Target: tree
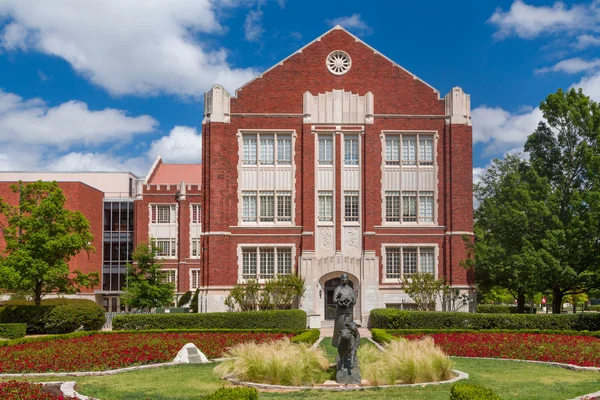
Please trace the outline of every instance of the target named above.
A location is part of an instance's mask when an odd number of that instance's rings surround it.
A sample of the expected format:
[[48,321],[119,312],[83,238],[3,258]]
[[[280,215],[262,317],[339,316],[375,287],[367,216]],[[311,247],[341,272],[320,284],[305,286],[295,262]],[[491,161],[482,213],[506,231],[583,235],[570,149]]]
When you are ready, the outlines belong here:
[[82,251],[94,251],[92,244],[93,236],[90,232],[90,225],[81,212],[64,209],[66,198],[57,182],[35,182],[24,184],[20,181],[11,187],[12,192],[19,194],[19,205],[13,206],[0,197],[0,211],[6,218],[6,223],[0,223],[0,230],[6,242],[5,257],[0,259],[0,286],[8,291],[25,292],[32,296],[36,306],[40,306],[42,297],[48,293],[76,293],[83,287],[91,288],[99,284],[99,273],[84,274],[77,270],[70,273],[68,264],[70,259]]
[[419,311],[435,311],[436,300],[439,295],[441,290],[445,283],[445,278],[435,279],[434,275],[430,273],[415,273],[410,275],[410,278],[405,278],[403,282],[402,282],[404,290],[413,300],[416,304]]
[[242,311],[291,309],[295,301],[303,296],[305,289],[305,283],[304,279],[295,275],[280,275],[275,278],[265,283],[263,288],[256,280],[249,280],[243,284],[236,284],[224,302],[230,310],[238,309]]
[[474,214],[475,220],[474,228],[475,278],[479,289],[484,292],[498,286],[508,289],[517,301],[517,312],[524,312],[526,295],[532,295],[543,289],[540,273],[550,258],[542,245],[548,231],[553,225],[554,216],[549,205],[550,187],[546,180],[542,178],[519,155],[509,155],[503,160],[495,160],[475,189],[475,194],[479,204]]
[[549,95],[540,105],[545,121],[540,122],[535,132],[529,136],[524,149],[529,152],[532,169],[549,182],[551,192],[547,203],[555,217],[540,246],[548,254],[539,276],[544,280],[546,287],[552,290],[553,300],[553,313],[560,312],[563,296],[583,293],[596,288],[600,288],[600,106],[579,91],[572,89],[565,93],[559,89],[557,93]]
[[173,303],[175,287],[174,284],[166,282],[166,275],[161,269],[161,265],[157,259],[155,246],[143,244],[138,246],[132,255],[133,264],[127,264],[127,288],[121,296],[121,302],[126,305],[133,308],[147,310],[154,308],[168,305]]

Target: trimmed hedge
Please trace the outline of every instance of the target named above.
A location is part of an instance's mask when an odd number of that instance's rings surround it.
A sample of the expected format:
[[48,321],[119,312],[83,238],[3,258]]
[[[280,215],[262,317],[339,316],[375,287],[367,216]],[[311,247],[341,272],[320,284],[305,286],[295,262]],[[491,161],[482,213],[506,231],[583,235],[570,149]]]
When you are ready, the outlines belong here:
[[387,329],[462,329],[481,330],[498,329],[521,330],[525,329],[532,330],[538,329],[543,330],[555,330],[559,331],[566,330],[581,331],[585,330],[594,331],[600,330],[600,314],[592,313],[568,314],[480,314],[456,312],[430,312],[408,311],[393,309],[375,309],[370,312],[369,327]]
[[586,310],[600,312],[600,305],[587,305],[586,308]]
[[259,396],[257,389],[248,387],[236,387],[232,388],[222,388],[203,398],[206,400],[258,400]]
[[190,302],[192,298],[192,294],[193,295],[191,291],[187,291],[182,295],[177,304],[177,307],[182,307]]
[[0,324],[0,338],[9,339],[16,339],[24,337],[26,334],[26,324],[22,323],[10,323],[8,324]]
[[0,323],[27,323],[27,334],[57,334],[73,332],[79,329],[88,330],[97,330],[101,329],[105,322],[105,312],[103,308],[91,300],[73,299],[51,299],[53,300],[43,301],[40,306],[35,306],[30,302],[10,302],[0,311]]
[[271,311],[229,312],[192,314],[131,314],[117,315],[113,320],[113,330],[138,330],[161,329],[282,329],[305,330],[307,314],[302,310],[273,310]]
[[451,387],[451,391],[450,400],[500,400],[502,399],[498,396],[490,389],[480,385],[459,382],[455,384]]
[[306,343],[310,345],[314,344],[319,338],[320,336],[320,330],[318,329],[310,329],[298,335],[294,336],[291,340],[292,343]]
[[[477,305],[477,313],[496,313],[513,314],[517,314],[517,306],[511,305],[500,305],[482,304]],[[536,313],[537,309],[533,307],[533,313],[531,307],[524,307],[524,313],[527,314]]]
[[373,328],[372,330],[371,328],[372,339],[377,342],[380,343],[385,343],[390,342],[395,339],[395,337],[387,331],[383,329]]
[[[490,333],[511,333],[534,334],[548,334],[574,336],[587,336],[600,338],[600,331],[584,331],[562,330],[530,330],[526,329],[516,330],[499,329],[485,330],[459,329],[395,329],[391,330],[373,329],[372,331],[384,332],[379,336],[383,338],[383,341],[390,341],[385,339],[390,337],[393,338],[398,336],[411,335],[424,335],[446,333],[475,333],[479,332]],[[374,341],[375,339],[375,335],[373,335]]]

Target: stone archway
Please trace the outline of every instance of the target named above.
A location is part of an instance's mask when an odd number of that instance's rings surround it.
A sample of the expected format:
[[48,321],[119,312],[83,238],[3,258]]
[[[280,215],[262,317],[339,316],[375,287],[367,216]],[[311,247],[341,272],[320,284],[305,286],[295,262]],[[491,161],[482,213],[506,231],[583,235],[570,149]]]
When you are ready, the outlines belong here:
[[336,287],[340,285],[341,281],[340,276],[345,272],[349,278],[349,286],[354,289],[357,300],[354,310],[354,319],[361,319],[361,315],[360,310],[361,310],[360,287],[359,279],[354,275],[345,271],[333,271],[322,276],[319,280],[319,284],[323,292],[323,305],[322,314],[324,320],[333,320],[335,316],[335,303],[333,297],[333,293]]

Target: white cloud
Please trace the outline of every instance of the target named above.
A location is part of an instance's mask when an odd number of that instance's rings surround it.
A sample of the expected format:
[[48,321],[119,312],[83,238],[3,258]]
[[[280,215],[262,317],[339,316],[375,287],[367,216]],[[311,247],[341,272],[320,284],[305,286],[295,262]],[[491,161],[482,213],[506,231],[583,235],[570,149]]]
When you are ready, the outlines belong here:
[[600,37],[585,34],[577,37],[577,42],[575,45],[575,47],[581,50],[591,47],[600,46]]
[[244,32],[246,40],[250,42],[258,42],[261,38],[262,34],[264,33],[264,29],[262,25],[263,12],[260,10],[252,10],[247,13],[244,25]]
[[0,90],[0,143],[19,143],[39,145],[44,144],[60,146],[66,148],[76,144],[96,145],[110,141],[127,140],[136,134],[152,132],[159,123],[148,115],[134,117],[127,116],[124,111],[115,109],[89,110],[87,104],[79,101],[69,101],[54,107],[50,107],[41,99],[24,100],[20,96]]
[[502,9],[498,8],[488,21],[497,26],[498,30],[493,34],[496,39],[503,39],[510,36],[516,36],[527,39],[532,39],[544,34],[554,34],[564,32],[579,32],[593,29],[594,25],[600,20],[600,14],[597,0],[589,4],[574,5],[568,9],[563,2],[557,2],[552,6],[530,6],[520,0],[516,0],[512,4],[509,11],[504,12]]
[[523,150],[523,146],[528,136],[534,132],[539,122],[543,120],[542,111],[537,107],[529,112],[518,114],[512,114],[500,108],[491,108],[484,105],[476,108],[472,112],[473,130],[473,143],[483,143],[485,147],[484,153],[487,155],[498,155],[507,152],[518,152]]
[[182,126],[176,126],[171,130],[170,134],[156,141],[152,142],[148,155],[149,159],[154,160],[157,156],[161,156],[165,162],[178,163],[201,163],[202,147],[201,134],[197,132],[194,128]]
[[573,84],[571,87],[577,89],[582,88],[584,94],[588,96],[593,100],[600,103],[600,71],[595,72],[597,73],[582,78],[579,82]]
[[128,158],[124,158],[108,154],[100,153],[92,153],[72,152],[51,160],[47,160],[45,165],[41,170],[56,171],[130,171],[142,177],[149,169],[150,163],[145,157]]
[[551,67],[546,67],[539,69],[535,70],[535,73],[538,74],[550,72],[563,72],[569,74],[573,74],[590,71],[596,69],[600,66],[600,59],[596,59],[588,61],[581,58],[572,58],[570,59],[563,60]]
[[210,47],[210,36],[223,33],[225,29],[219,22],[218,18],[223,8],[253,3],[245,0],[220,1],[202,0],[127,0],[82,1],[62,0],[45,1],[31,0],[3,0],[0,4],[0,19],[7,18],[10,22],[2,32],[0,48],[8,50],[25,49],[34,50],[66,60],[80,74],[113,94],[155,95],[165,93],[187,96],[198,96],[216,82],[223,84],[228,90],[233,90],[256,75],[255,70],[234,68],[227,61],[227,49]]
[[356,13],[350,16],[344,16],[329,20],[326,20],[326,23],[331,26],[341,25],[341,26],[350,31],[351,31],[360,36],[368,35],[373,33],[373,29],[364,21],[362,19],[360,14]]

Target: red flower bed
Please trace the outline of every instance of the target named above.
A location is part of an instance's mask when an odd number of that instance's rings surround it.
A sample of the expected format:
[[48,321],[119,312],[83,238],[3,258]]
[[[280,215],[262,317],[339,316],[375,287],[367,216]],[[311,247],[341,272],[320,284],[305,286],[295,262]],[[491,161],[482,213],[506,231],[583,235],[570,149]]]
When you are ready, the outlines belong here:
[[0,373],[64,372],[109,370],[136,365],[169,362],[173,360],[183,345],[193,343],[209,358],[219,357],[228,348],[236,344],[249,341],[262,342],[269,340],[276,340],[294,335],[266,333],[148,333],[116,334],[99,334],[80,338],[55,340],[0,347]]
[[[552,334],[499,333],[474,332],[476,333],[449,333],[429,334],[440,347],[450,356],[504,358],[564,363],[582,366],[600,367],[600,339],[595,337]],[[404,337],[410,340],[420,338],[426,335],[405,335]]]
[[77,399],[73,397],[65,397],[61,395],[56,395],[43,391],[43,385],[26,382],[9,381],[7,382],[0,382],[0,398],[4,400],[62,400]]

